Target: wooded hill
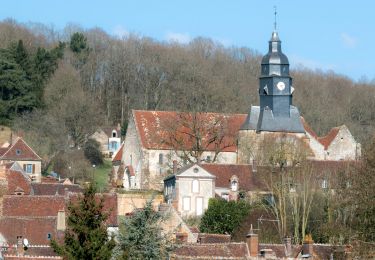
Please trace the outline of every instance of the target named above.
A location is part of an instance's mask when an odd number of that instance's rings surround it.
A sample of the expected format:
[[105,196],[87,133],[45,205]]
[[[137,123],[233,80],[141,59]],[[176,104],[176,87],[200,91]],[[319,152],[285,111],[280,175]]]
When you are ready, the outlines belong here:
[[[42,24],[20,24],[11,20],[0,22],[0,81],[2,85],[0,113],[4,111],[4,107],[11,107],[12,115],[1,113],[1,121],[11,125],[17,116],[26,111],[36,111],[21,119],[24,121],[34,113],[61,117],[72,126],[71,132],[78,135],[84,134],[98,126],[121,122],[125,124],[131,109],[158,110],[205,111],[236,113],[247,113],[251,104],[258,104],[258,78],[260,74],[260,61],[262,54],[247,47],[225,47],[209,38],[196,38],[188,44],[161,42],[150,38],[133,35],[120,39],[110,35],[98,27],[86,30],[74,25],[68,25],[61,32]],[[364,143],[375,131],[375,84],[367,82],[357,83],[347,77],[330,72],[314,71],[304,68],[298,68],[291,71],[296,91],[294,95],[294,104],[299,107],[301,113],[319,135],[325,135],[331,127],[346,124],[358,140]],[[14,85],[9,91],[13,91],[19,84],[37,93],[31,97],[39,99],[27,103],[29,107],[21,109],[14,108],[15,100],[26,93],[22,90],[5,95],[4,78],[15,76],[9,74],[9,64],[20,70],[16,73],[23,81],[12,81]],[[24,60],[14,58],[20,39],[28,56],[26,68]],[[53,68],[44,73],[37,69],[47,62],[58,64],[58,69]],[[86,112],[88,117],[77,118],[72,114]],[[262,53],[266,51],[268,39],[264,39],[264,49]],[[83,103],[84,107],[77,107],[77,103]],[[64,55],[60,57],[59,52],[63,49]],[[73,124],[82,124],[79,129]],[[38,66],[37,59],[43,60]],[[92,124],[89,128],[86,124]]]

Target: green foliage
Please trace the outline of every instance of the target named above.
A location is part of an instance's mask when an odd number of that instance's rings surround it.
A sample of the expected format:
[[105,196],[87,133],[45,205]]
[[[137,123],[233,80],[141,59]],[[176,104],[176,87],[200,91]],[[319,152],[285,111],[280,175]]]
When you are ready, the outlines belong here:
[[244,218],[248,215],[250,211],[250,207],[249,203],[243,200],[237,201],[227,201],[223,199],[218,199],[214,198],[209,201],[208,208],[203,216],[201,220],[200,229],[203,232],[207,233],[232,234],[236,228],[240,225]]
[[75,53],[80,53],[88,49],[87,40],[85,36],[81,33],[77,32],[71,36],[70,45],[70,49]]
[[166,257],[170,248],[170,243],[167,238],[166,234],[162,234],[160,223],[165,220],[163,215],[153,210],[152,199],[146,203],[144,209],[135,210],[132,216],[125,218],[120,229],[118,253],[119,255],[119,259],[162,259]]
[[85,144],[83,148],[85,157],[90,161],[90,163],[95,165],[98,166],[102,164],[103,164],[103,156],[100,150],[100,144],[95,140],[90,138]]
[[80,197],[77,202],[70,202],[68,209],[67,229],[65,233],[64,242],[61,246],[56,241],[52,241],[51,245],[57,253],[67,259],[97,259],[103,260],[111,258],[113,248],[115,247],[115,243],[113,239],[108,238],[105,222],[110,214],[103,211],[103,199],[97,200],[96,195],[96,190],[94,186],[90,185],[84,191],[83,197]]
[[35,54],[30,54],[24,46],[21,39],[16,44],[12,44],[8,49],[0,49],[0,86],[1,90],[0,95],[1,99],[0,106],[0,122],[9,125],[15,116],[24,112],[33,110],[34,108],[42,106],[42,99],[44,86],[46,82],[57,68],[57,60],[63,57],[64,44],[60,42],[58,46],[51,50],[47,50],[43,48],[39,47]]
[[124,137],[126,136],[126,134],[128,126],[128,122],[126,119],[121,126],[121,136]]

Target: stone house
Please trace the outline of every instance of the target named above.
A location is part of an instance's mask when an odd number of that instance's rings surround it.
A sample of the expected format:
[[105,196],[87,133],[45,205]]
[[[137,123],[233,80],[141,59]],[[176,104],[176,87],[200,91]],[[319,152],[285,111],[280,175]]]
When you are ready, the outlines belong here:
[[201,216],[207,208],[209,199],[216,197],[220,197],[229,200],[236,200],[240,198],[241,194],[246,195],[252,199],[255,199],[263,195],[268,194],[267,189],[262,181],[261,177],[255,175],[251,165],[229,164],[222,164],[202,163],[189,165],[182,168],[164,179],[164,194],[166,203],[172,204],[176,211],[183,216]]
[[215,176],[210,173],[198,164],[194,164],[185,167],[176,173],[164,179],[164,193],[166,202],[173,205],[177,211],[181,213],[182,216],[198,216],[203,215],[204,211],[208,208],[208,201],[215,196]]
[[[172,162],[177,161],[181,166],[192,162],[190,156],[192,152],[198,154],[195,161],[213,162],[231,164],[252,164],[259,156],[265,140],[270,139],[280,143],[284,137],[293,146],[293,142],[299,142],[306,151],[309,160],[332,161],[355,161],[361,156],[361,148],[345,125],[334,127],[325,137],[319,137],[307,123],[301,115],[297,107],[293,105],[292,101],[296,91],[289,73],[289,62],[287,56],[281,51],[281,42],[275,30],[269,42],[269,51],[263,58],[261,64],[261,75],[259,81],[259,106],[251,106],[247,114],[230,114],[208,113],[185,113],[173,111],[143,111],[133,110],[130,116],[122,159],[122,163],[126,166],[131,166],[134,171],[135,182],[131,188],[140,189],[162,189],[162,179],[171,173]],[[198,136],[202,138],[196,144],[193,139]],[[131,177],[124,173],[124,180]]]
[[100,145],[100,149],[103,154],[104,155],[111,158],[114,156],[119,149],[121,145],[121,128],[119,124],[118,126],[114,127],[103,127],[99,129],[93,134],[89,137],[92,139],[96,140]]
[[17,162],[21,167],[25,173],[29,176],[31,180],[37,182],[41,182],[41,166],[42,160],[40,156],[29,146],[27,144],[21,137],[17,137],[15,141],[10,144],[6,144],[5,147],[0,147],[0,165],[9,163],[13,162]]

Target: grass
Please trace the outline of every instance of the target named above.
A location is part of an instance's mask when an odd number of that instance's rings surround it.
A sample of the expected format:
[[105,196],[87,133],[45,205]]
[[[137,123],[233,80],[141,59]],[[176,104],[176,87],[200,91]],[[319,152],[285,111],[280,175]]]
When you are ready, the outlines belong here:
[[94,180],[97,185],[98,191],[101,192],[105,191],[107,189],[109,177],[111,170],[112,164],[111,166],[111,161],[105,160],[104,159],[104,163],[101,165],[96,167],[94,173]]

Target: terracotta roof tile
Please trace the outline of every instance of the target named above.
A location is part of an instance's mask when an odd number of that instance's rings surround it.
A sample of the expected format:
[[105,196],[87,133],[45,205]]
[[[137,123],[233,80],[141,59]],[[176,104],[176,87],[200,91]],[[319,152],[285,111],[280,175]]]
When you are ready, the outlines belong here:
[[124,143],[122,143],[119,150],[118,150],[112,160],[112,162],[117,162],[122,160],[123,149],[124,147]]
[[5,160],[16,160],[14,161],[21,160],[41,160],[41,159],[32,148],[30,148],[22,138],[17,138],[16,140],[1,157],[0,159]]
[[71,185],[66,185],[62,183],[37,183],[33,182],[32,184],[31,182],[32,191],[33,195],[65,195],[66,191],[67,192],[79,193],[82,192],[82,188],[78,185],[75,184]]
[[198,237],[198,241],[203,244],[208,243],[229,243],[231,240],[231,235],[221,234],[200,233],[199,233]]
[[184,244],[179,247],[175,250],[174,250],[173,254],[176,258],[174,259],[197,259],[195,258],[204,259],[246,259],[249,255],[248,248],[246,243],[219,243],[217,244]]
[[55,239],[57,234],[56,231],[57,217],[27,217],[29,216],[21,217],[12,217],[6,216],[4,217],[0,217],[0,232],[5,238],[9,244],[16,244],[17,240],[16,238],[20,235],[28,239],[30,243],[35,244],[49,244],[48,234],[52,234],[50,235]]
[[340,128],[339,127],[335,127],[330,130],[330,131],[327,135],[323,137],[319,137],[318,140],[324,147],[326,151],[327,150],[329,146],[335,138],[339,132],[340,130]]
[[17,216],[24,217],[22,216],[33,217],[38,217],[57,216],[58,211],[66,208],[65,204],[65,200],[64,196],[32,196],[12,195],[8,195],[3,197],[3,216]]
[[[147,149],[173,149],[170,142],[165,142],[169,140],[171,124],[177,129],[176,137],[180,139],[182,143],[181,147],[188,149],[192,147],[192,141],[188,134],[183,134],[192,130],[185,126],[183,126],[185,122],[189,122],[188,118],[192,118],[192,114],[186,113],[181,113],[174,111],[146,111],[134,110],[133,114],[135,122],[143,147]],[[224,130],[224,137],[221,143],[223,147],[222,151],[233,152],[237,151],[236,142],[237,134],[242,124],[245,121],[247,114],[230,114],[208,113],[199,113],[195,115],[199,118],[199,122],[220,121],[225,122],[226,126]],[[202,145],[207,149],[212,151],[216,148],[214,144],[209,145],[207,143]],[[205,140],[210,139],[208,132]],[[178,121],[182,122],[176,126]]]
[[252,166],[247,164],[205,164],[207,163],[199,165],[203,168],[212,174],[216,176],[215,187],[223,187],[230,188],[230,179],[234,176],[238,176],[239,188],[240,190],[249,191],[264,190],[264,185],[262,181],[257,176],[253,174],[252,170]]
[[25,195],[29,195],[31,192],[31,182],[30,178],[21,172],[19,171],[12,170],[8,170],[7,175],[8,186],[7,193],[9,195],[14,194],[17,187],[22,188],[24,192]]

